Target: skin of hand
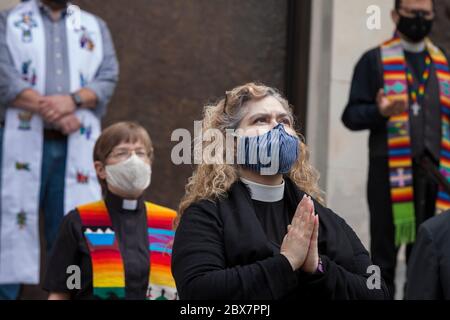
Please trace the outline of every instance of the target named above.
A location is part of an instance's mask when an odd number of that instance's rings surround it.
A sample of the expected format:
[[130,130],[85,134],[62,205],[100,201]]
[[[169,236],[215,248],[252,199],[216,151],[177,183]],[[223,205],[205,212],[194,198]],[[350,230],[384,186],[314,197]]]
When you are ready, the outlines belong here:
[[309,200],[306,204],[307,210],[314,215],[314,227],[307,256],[307,257],[301,269],[307,273],[315,273],[317,270],[319,262],[318,242],[319,228],[319,216],[314,214],[314,204],[311,198],[309,196],[308,199]]
[[59,293],[53,292],[49,294],[48,299],[49,300],[70,300],[70,295],[66,293]]
[[390,117],[401,114],[407,110],[407,101],[403,100],[392,100],[387,97],[384,93],[384,89],[380,89],[377,95],[376,101],[377,103],[378,109],[381,115],[387,118]]
[[62,117],[55,122],[56,126],[61,130],[63,134],[68,135],[80,129],[81,125],[81,123],[77,116],[74,114],[69,114]]
[[314,213],[308,210],[306,206],[308,199],[305,195],[299,204],[297,208],[291,224],[288,227],[288,231],[281,246],[280,253],[286,257],[290,263],[294,271],[295,271],[301,268],[305,262],[307,257],[314,228]]
[[56,95],[52,96],[45,96],[40,99],[40,113],[44,119],[46,121],[50,123],[54,123],[65,116],[71,114],[76,110],[76,106],[71,96],[65,95]]
[[32,89],[24,89],[11,103],[11,105],[17,108],[18,108],[34,113],[40,113],[40,106],[43,96],[39,93],[36,91]]

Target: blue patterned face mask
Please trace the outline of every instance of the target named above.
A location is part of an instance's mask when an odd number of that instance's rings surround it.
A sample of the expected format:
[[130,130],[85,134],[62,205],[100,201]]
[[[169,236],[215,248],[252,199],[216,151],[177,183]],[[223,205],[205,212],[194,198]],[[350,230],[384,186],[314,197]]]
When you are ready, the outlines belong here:
[[297,137],[291,135],[286,132],[283,124],[278,124],[275,128],[262,135],[252,137],[244,136],[239,136],[237,146],[237,163],[245,167],[262,175],[272,175],[288,173],[293,165],[297,161],[299,154],[299,141]]

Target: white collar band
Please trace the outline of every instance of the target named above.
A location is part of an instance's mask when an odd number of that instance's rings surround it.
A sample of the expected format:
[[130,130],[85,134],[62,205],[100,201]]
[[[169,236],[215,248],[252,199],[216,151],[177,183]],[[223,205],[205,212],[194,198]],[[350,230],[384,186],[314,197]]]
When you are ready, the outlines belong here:
[[132,211],[137,209],[138,201],[139,200],[130,200],[124,199],[122,205],[122,209],[127,210],[128,210]]
[[284,195],[285,182],[283,180],[282,184],[273,186],[256,183],[243,178],[240,178],[241,181],[249,187],[252,199],[257,201],[266,202],[270,203],[279,201],[283,199]]
[[404,50],[409,52],[418,53],[423,52],[425,49],[425,41],[422,41],[418,43],[412,43],[407,41],[403,39],[401,39],[401,43],[403,47]]

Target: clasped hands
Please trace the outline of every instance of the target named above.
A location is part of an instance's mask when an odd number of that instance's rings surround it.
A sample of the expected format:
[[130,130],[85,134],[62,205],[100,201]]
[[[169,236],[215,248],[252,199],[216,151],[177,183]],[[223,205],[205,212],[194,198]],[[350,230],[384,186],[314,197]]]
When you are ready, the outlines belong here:
[[39,98],[38,105],[38,113],[42,116],[45,121],[54,125],[62,132],[67,135],[72,133],[78,130],[81,126],[80,120],[78,118],[75,114],[76,107],[75,103],[70,95],[53,95],[51,96],[43,96]]
[[288,227],[288,230],[281,246],[280,253],[285,256],[291,265],[294,271],[301,269],[303,271],[311,274],[316,272],[319,264],[318,242],[319,226],[319,216],[315,215],[314,204],[311,197],[305,195],[297,207],[295,214],[291,223]]

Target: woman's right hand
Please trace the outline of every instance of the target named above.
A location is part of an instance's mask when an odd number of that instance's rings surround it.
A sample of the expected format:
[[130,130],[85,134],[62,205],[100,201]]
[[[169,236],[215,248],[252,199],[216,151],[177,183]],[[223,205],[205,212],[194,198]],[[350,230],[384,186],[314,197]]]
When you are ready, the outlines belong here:
[[280,253],[286,257],[290,263],[294,271],[300,269],[306,260],[312,235],[314,228],[314,212],[308,209],[307,203],[311,199],[305,195],[299,204],[294,215],[291,225],[288,226],[288,231],[282,243]]
[[398,115],[406,111],[408,106],[406,100],[390,100],[384,93],[384,89],[380,89],[377,95],[376,99],[378,108],[381,115],[387,118]]

